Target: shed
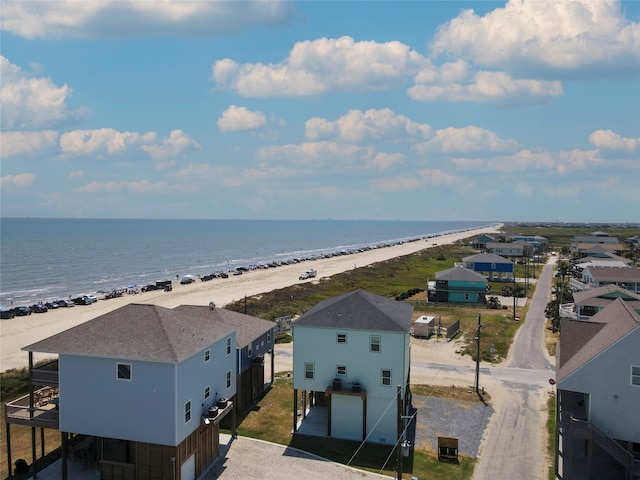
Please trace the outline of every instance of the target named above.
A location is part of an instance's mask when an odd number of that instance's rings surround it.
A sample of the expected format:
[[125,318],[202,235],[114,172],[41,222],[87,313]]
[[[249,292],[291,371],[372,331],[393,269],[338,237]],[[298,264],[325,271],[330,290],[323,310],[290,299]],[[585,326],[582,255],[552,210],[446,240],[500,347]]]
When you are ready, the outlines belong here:
[[431,316],[421,316],[414,322],[413,329],[413,333],[415,337],[429,337],[433,334],[435,326],[435,317]]

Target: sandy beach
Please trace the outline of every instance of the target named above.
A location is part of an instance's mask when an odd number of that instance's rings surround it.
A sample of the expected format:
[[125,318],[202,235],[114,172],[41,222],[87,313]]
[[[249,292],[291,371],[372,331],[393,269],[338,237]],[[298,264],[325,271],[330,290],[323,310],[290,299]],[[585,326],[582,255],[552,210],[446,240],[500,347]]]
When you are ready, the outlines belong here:
[[[198,305],[207,305],[212,301],[221,307],[230,302],[241,299],[246,295],[251,296],[299,283],[298,275],[311,267],[317,270],[317,277],[305,282],[316,281],[351,269],[362,267],[394,258],[411,254],[438,245],[450,244],[480,234],[498,232],[502,225],[498,225],[416,241],[388,247],[369,250],[361,253],[334,257],[262,270],[255,270],[239,276],[231,276],[227,279],[216,279],[206,282],[197,281],[188,285],[181,285],[175,282],[172,292],[154,291],[105,300],[101,299],[92,305],[52,310],[46,313],[1,320],[0,325],[1,358],[0,365],[1,371],[22,367],[28,365],[28,354],[20,349],[26,346],[111,311],[129,303],[154,304],[170,308],[185,304]],[[34,354],[36,362],[41,358]]]

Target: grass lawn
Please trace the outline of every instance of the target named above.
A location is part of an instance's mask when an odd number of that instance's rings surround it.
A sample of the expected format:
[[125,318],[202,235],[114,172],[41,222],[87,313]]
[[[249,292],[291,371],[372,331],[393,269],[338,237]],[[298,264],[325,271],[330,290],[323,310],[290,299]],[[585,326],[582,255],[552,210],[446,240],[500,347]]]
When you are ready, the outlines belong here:
[[[301,449],[334,461],[373,472],[393,476],[396,458],[392,447],[379,445],[366,445],[358,451],[360,444],[355,442],[315,437],[292,436],[293,394],[292,378],[280,373],[271,390],[264,396],[255,409],[239,420],[238,434]],[[403,465],[404,478],[470,479],[477,459],[460,456],[459,464],[440,462],[432,451],[416,449]],[[418,392],[425,391],[443,396],[452,396],[449,387],[411,386]],[[456,398],[466,400],[466,389],[456,389]],[[475,394],[468,397],[470,401],[480,401]]]

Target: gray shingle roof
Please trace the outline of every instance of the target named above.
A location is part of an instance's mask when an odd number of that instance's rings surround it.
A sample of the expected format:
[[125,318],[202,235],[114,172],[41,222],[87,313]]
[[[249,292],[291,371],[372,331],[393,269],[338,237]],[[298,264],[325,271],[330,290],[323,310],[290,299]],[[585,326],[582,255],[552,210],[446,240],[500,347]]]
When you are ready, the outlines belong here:
[[236,332],[236,340],[237,346],[241,348],[246,346],[252,341],[260,337],[275,327],[275,323],[263,319],[216,307],[214,315],[212,316],[210,308],[206,306],[182,305],[173,309],[175,311],[187,314],[192,318],[201,317],[206,321],[212,321],[221,322],[233,328]]
[[596,356],[609,348],[617,341],[635,329],[640,327],[640,317],[626,302],[618,298],[595,315],[588,322],[570,321],[561,324],[560,351],[557,368],[557,381],[561,381]]
[[640,300],[640,295],[613,284],[609,284],[604,286],[589,290],[579,291],[573,293],[574,303],[579,304],[591,304],[585,302],[598,298],[611,301],[619,296],[625,300]]
[[215,320],[221,316],[220,309],[208,311],[210,315],[195,315],[154,305],[129,304],[120,308],[95,318],[77,326],[23,348],[26,351],[148,361],[167,363],[179,363],[200,351],[233,333],[235,328],[224,322]]
[[463,262],[484,263],[504,263],[513,265],[513,262],[505,258],[495,254],[489,253],[480,253],[463,258]]
[[295,321],[294,325],[313,326],[331,328],[343,328],[367,330],[409,332],[413,310],[411,305],[381,296],[361,289],[320,302]]
[[486,278],[481,274],[472,270],[466,268],[460,267],[455,267],[442,271],[436,272],[435,276],[436,280],[448,280],[471,281],[482,281],[486,283]]
[[585,271],[588,271],[592,277],[600,282],[604,281],[617,282],[640,282],[640,269],[629,267],[609,267],[592,265],[592,266],[585,267]]

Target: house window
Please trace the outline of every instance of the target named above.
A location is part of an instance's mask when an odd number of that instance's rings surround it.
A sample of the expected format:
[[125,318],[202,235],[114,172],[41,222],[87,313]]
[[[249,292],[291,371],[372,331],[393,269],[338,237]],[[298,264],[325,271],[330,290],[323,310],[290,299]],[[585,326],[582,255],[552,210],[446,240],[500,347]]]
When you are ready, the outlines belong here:
[[391,370],[387,369],[382,369],[381,372],[381,385],[384,386],[391,386]]
[[122,363],[118,363],[117,366],[117,379],[122,380],[131,380],[132,378],[132,374],[131,370],[132,368],[131,364]]
[[226,354],[229,355],[231,354],[231,337],[230,337],[226,339]]
[[204,353],[204,359],[205,363],[209,361],[210,359],[210,349],[206,349]]
[[339,344],[343,344],[347,343],[347,335],[344,333],[337,333],[337,343]]
[[190,421],[191,417],[191,401],[187,401],[185,404],[185,414],[184,419],[185,417],[185,423],[187,423]]
[[370,351],[373,352],[379,352],[380,350],[380,336],[378,335],[372,335],[374,336],[370,336]]
[[469,300],[469,294],[467,293],[464,294],[464,299],[467,300]]
[[314,364],[312,363],[306,363],[304,364],[305,374],[305,379],[314,379]]
[[231,371],[227,371],[226,376],[226,387],[227,389],[231,387]]
[[204,390],[204,398],[206,399],[210,397],[210,386],[206,386]]
[[249,358],[252,357],[252,345],[251,341],[248,345],[248,356]]
[[638,386],[640,386],[640,366],[631,366],[631,385]]
[[494,263],[492,263],[491,268],[493,270],[497,269],[496,268],[496,264]]
[[345,376],[347,373],[347,367],[344,365],[338,365],[336,371],[337,375],[341,376]]
[[271,331],[267,332],[267,343],[270,343],[271,341]]

